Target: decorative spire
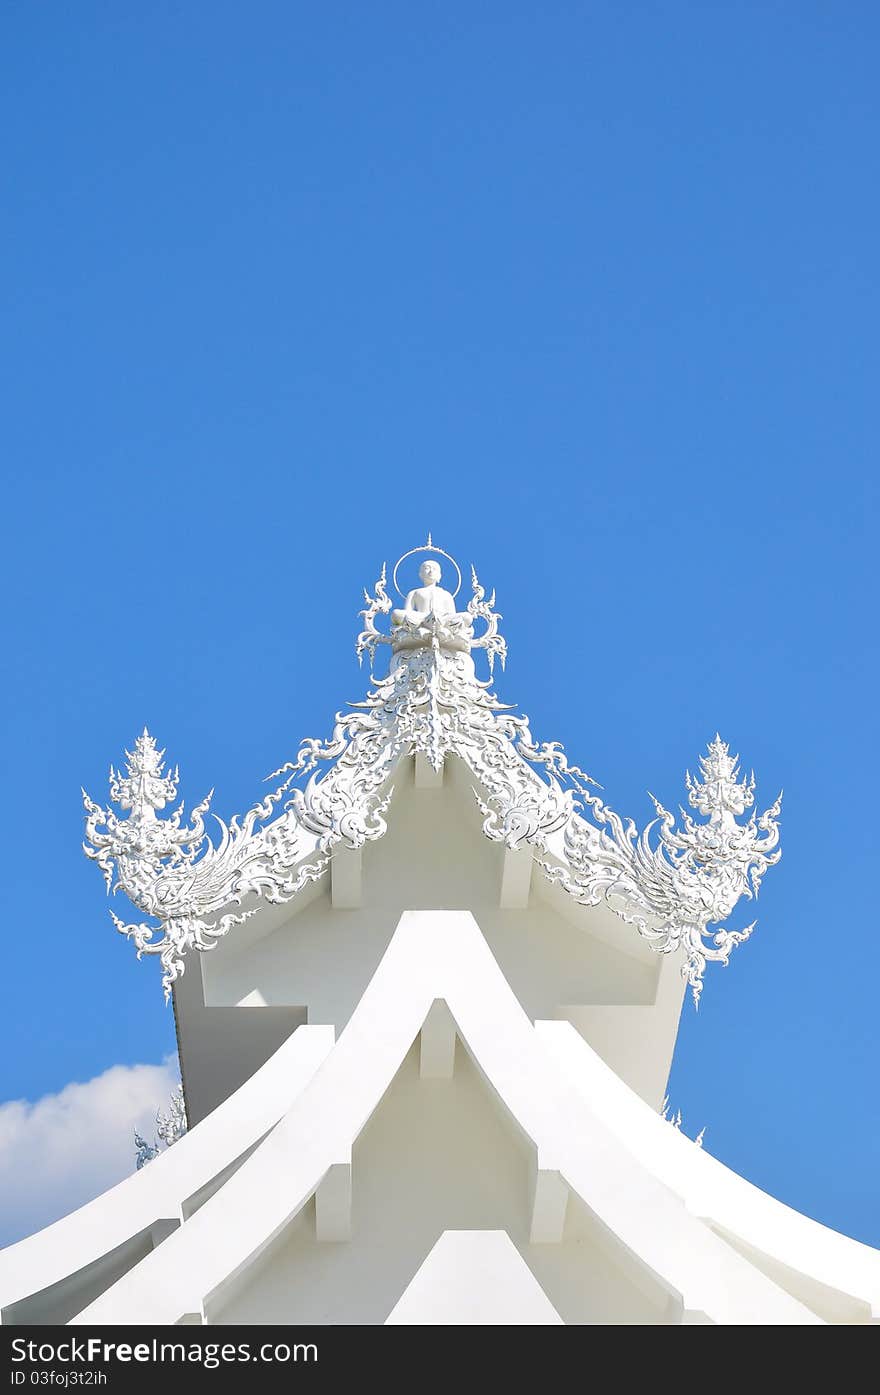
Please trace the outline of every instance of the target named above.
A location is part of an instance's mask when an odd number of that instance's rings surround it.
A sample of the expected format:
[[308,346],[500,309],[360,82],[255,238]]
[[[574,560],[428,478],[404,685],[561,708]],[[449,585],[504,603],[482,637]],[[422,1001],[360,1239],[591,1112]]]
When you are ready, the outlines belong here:
[[156,812],[176,797],[179,774],[178,770],[164,774],[164,750],[158,750],[154,739],[145,726],[141,735],[136,738],[133,752],[125,751],[127,772],[125,776],[110,766],[110,796],[122,809],[131,810],[134,818],[154,818]]
[[156,1115],[156,1137],[151,1145],[136,1129],[134,1135],[136,1158],[136,1169],[140,1170],[148,1163],[156,1158],[162,1150],[159,1145],[160,1140],[166,1149],[170,1147],[186,1134],[188,1126],[182,1083],[178,1085],[170,1097],[168,1114],[160,1108]]
[[[674,816],[652,795],[659,831],[656,848],[650,844],[651,825],[640,834],[633,821],[625,822],[589,789],[580,792],[594,822],[604,829],[600,841],[577,821],[567,830],[565,866],[545,868],[552,879],[560,882],[586,905],[607,899],[623,918],[633,924],[661,952],[684,950],[683,972],[698,1006],[707,961],[727,963],[732,950],[751,935],[755,922],[736,932],[722,925],[740,899],[757,897],[763,874],[780,859],[778,821],[782,795],[758,818],[753,814],[744,826],[734,819],[754,802],[754,777],[739,783],[738,757],[730,757],[728,747],[717,734],[700,763],[703,781],[685,776],[691,804],[710,821],[701,825],[682,810],[683,828],[676,831]],[[630,905],[619,910],[615,902],[625,896]]]
[[179,1084],[170,1097],[169,1104],[169,1109],[167,1113],[161,1109],[157,1111],[156,1120],[157,1135],[166,1147],[170,1147],[187,1133],[188,1124],[182,1084]]
[[714,740],[708,744],[708,755],[700,757],[702,780],[685,773],[690,805],[714,823],[724,823],[728,825],[754,803],[755,777],[753,771],[747,780],[739,780],[739,756],[730,756],[728,746],[717,732]]

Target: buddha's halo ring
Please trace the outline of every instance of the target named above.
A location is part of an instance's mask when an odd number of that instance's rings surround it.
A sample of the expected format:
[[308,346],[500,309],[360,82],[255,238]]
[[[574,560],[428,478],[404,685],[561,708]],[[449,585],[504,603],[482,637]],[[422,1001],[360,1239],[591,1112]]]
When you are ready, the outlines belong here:
[[433,544],[430,540],[430,533],[429,540],[427,544],[412,549],[402,555],[395,564],[392,575],[392,583],[399,597],[405,601],[405,595],[401,591],[398,584],[398,573],[401,566],[409,557],[417,553],[424,552],[443,556],[451,563],[455,570],[457,577],[457,584],[455,590],[451,593],[454,599],[460,590],[462,583],[462,576],[461,571],[456,561],[449,553]]

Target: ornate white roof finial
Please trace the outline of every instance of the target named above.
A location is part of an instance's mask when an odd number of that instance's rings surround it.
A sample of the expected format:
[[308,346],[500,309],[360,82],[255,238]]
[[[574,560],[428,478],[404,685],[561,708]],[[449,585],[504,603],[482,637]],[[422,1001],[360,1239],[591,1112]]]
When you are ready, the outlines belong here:
[[740,779],[739,756],[730,756],[729,745],[716,733],[714,740],[709,743],[707,756],[700,756],[700,777],[693,777],[689,771],[685,774],[690,805],[716,825],[732,826],[736,816],[741,816],[754,802],[755,777],[752,771],[748,779]]
[[[391,582],[404,605],[394,610],[386,589],[386,567],[384,563],[372,597],[365,589],[366,610],[361,611],[366,623],[357,643],[358,658],[368,651],[372,662],[378,644],[390,644],[396,655],[406,651],[427,649],[465,653],[477,648],[486,649],[491,672],[496,657],[500,658],[503,668],[506,657],[506,643],[498,633],[499,614],[494,610],[494,591],[488,602],[472,566],[473,597],[464,611],[457,611],[455,602],[462,585],[461,569],[453,556],[435,544],[429,531],[426,543],[405,552],[394,565]],[[419,567],[420,585],[403,593],[399,583],[400,569],[409,558],[420,553],[432,554]],[[445,559],[454,569],[457,584],[451,592],[441,585],[443,573],[439,558]],[[375,623],[377,616],[390,614],[390,631],[379,631]],[[482,634],[474,635],[474,623],[483,619],[486,627]]]
[[136,738],[133,752],[126,750],[126,775],[110,767],[110,783],[111,797],[122,809],[131,810],[133,819],[155,819],[155,813],[176,797],[179,773],[176,768],[166,774],[164,770],[164,750],[158,749],[155,741],[145,725],[142,734]]

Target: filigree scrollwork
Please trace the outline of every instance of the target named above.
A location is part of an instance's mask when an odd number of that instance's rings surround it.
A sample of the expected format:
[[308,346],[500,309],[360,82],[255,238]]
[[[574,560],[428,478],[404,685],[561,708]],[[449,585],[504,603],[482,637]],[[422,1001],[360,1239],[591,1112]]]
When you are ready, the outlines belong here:
[[156,1114],[156,1136],[151,1144],[135,1129],[134,1136],[136,1158],[136,1169],[140,1170],[148,1163],[160,1155],[160,1140],[166,1150],[180,1140],[189,1131],[182,1083],[178,1085],[170,1097],[168,1112],[160,1108]]
[[373,596],[364,588],[363,592],[365,608],[360,614],[364,620],[364,627],[357,640],[356,653],[360,664],[365,652],[369,654],[371,668],[373,664],[377,645],[385,643],[391,644],[391,636],[380,631],[375,624],[377,616],[388,614],[392,608],[392,602],[386,591],[386,564],[383,563],[380,575],[375,585]]
[[701,759],[702,780],[686,775],[690,804],[709,820],[701,825],[682,810],[683,829],[676,832],[674,816],[651,795],[658,817],[640,833],[631,819],[625,822],[585,785],[578,792],[586,817],[573,817],[565,833],[565,858],[559,863],[542,862],[547,877],[562,884],[580,903],[594,905],[603,900],[625,921],[635,925],[660,953],[683,951],[682,971],[698,1005],[707,961],[727,963],[732,950],[751,935],[755,923],[734,931],[722,925],[741,897],[755,898],[765,871],[780,859],[778,822],[782,794],[759,818],[753,814],[743,826],[735,818],[754,802],[754,777],[740,781],[738,757],[730,755],[728,746],[717,736]]
[[159,922],[126,923],[111,911],[115,927],[134,942],[138,955],[160,955],[166,1001],[174,982],[184,971],[184,953],[191,948],[206,951],[233,927],[253,915],[255,907],[231,911],[251,895],[275,903],[289,899],[308,880],[320,875],[326,864],[326,856],[300,862],[306,849],[300,829],[275,823],[270,837],[258,837],[257,827],[272,817],[290,782],[286,781],[239,820],[236,816],[227,824],[215,815],[221,834],[215,845],[206,835],[203,816],[208,810],[211,794],[194,809],[189,826],[184,824],[182,803],[167,819],[157,815],[177,793],[178,771],[164,772],[164,755],[145,727],[132,752],[126,752],[127,770],[125,776],[110,767],[110,797],[128,816],[120,818],[112,808],[97,806],[83,789],[86,818],[85,854],[99,863],[109,892],[123,891],[141,912]]
[[478,580],[476,570],[472,565],[471,572],[473,595],[467,606],[467,612],[471,618],[472,626],[478,619],[485,622],[486,628],[480,635],[471,641],[471,648],[480,648],[486,652],[491,675],[494,671],[495,658],[499,659],[503,671],[505,667],[507,651],[506,641],[498,632],[498,623],[502,617],[500,613],[495,611],[495,591],[493,590],[488,600],[485,599],[485,590]]

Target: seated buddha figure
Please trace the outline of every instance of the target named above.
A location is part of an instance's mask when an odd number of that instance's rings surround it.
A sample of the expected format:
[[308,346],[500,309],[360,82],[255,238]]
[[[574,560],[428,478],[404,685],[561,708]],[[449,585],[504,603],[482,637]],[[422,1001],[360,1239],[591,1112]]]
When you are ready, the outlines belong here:
[[419,569],[419,577],[423,584],[407,594],[403,609],[394,609],[391,614],[392,627],[410,627],[418,633],[430,616],[445,629],[463,638],[470,628],[470,616],[456,613],[454,597],[439,584],[442,574],[440,564],[433,560],[426,560]]

